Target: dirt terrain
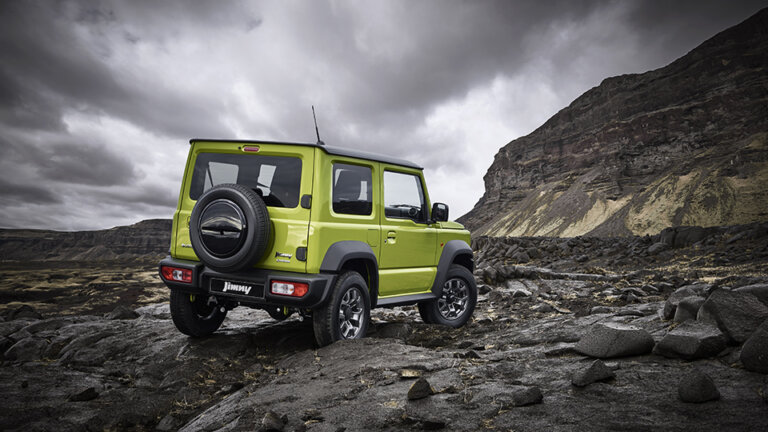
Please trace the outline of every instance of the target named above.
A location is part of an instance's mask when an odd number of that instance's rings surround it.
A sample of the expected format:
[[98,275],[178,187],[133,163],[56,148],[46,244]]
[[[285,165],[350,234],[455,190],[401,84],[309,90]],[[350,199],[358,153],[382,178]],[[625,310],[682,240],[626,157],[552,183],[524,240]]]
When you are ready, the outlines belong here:
[[242,308],[231,311],[221,331],[205,339],[191,339],[177,332],[170,319],[166,292],[155,275],[155,263],[135,261],[129,265],[108,261],[85,264],[62,261],[42,263],[2,263],[0,350],[0,430],[312,430],[316,431],[397,430],[767,430],[768,418],[768,224],[707,229],[681,228],[652,236],[611,239],[583,238],[478,238],[473,241],[481,293],[473,321],[460,330],[422,324],[414,307],[376,310],[367,339],[341,342],[317,350],[309,324],[295,316],[277,323],[264,312]]

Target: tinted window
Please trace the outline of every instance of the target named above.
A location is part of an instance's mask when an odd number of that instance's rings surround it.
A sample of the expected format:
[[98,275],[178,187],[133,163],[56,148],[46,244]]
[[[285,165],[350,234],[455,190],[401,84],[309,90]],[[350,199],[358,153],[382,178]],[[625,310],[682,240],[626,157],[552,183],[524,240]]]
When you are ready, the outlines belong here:
[[301,159],[292,157],[234,154],[202,153],[197,156],[190,191],[190,198],[196,200],[207,190],[216,185],[226,183],[235,183],[247,186],[256,191],[264,200],[266,206],[294,208],[298,205],[301,179]]
[[412,219],[416,221],[426,221],[426,213],[425,202],[420,178],[414,175],[388,171],[384,172],[384,192],[385,216],[392,218],[405,218]]
[[372,214],[372,173],[371,168],[353,165],[343,164],[334,164],[333,169],[333,195],[332,204],[334,212],[343,214],[368,215]]

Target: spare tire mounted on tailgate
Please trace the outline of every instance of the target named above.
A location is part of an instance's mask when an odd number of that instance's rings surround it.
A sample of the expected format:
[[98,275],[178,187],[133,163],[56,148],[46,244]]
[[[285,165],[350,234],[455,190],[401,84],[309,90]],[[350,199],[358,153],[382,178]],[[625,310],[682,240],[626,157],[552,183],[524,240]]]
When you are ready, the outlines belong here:
[[267,208],[261,197],[251,188],[236,184],[222,184],[209,189],[200,197],[192,210],[189,227],[192,246],[198,258],[212,269],[222,272],[232,272],[252,267],[265,254],[271,234],[271,226]]

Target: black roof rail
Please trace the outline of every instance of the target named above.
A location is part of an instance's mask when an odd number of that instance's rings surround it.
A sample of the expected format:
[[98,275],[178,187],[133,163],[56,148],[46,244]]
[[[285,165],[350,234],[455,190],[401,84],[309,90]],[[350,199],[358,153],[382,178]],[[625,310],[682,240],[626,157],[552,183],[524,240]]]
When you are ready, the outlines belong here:
[[413,163],[407,160],[374,153],[333,146],[323,145],[316,143],[286,142],[263,140],[242,140],[220,139],[210,139],[194,138],[189,141],[191,146],[194,142],[227,143],[260,144],[287,145],[293,145],[306,146],[320,148],[328,154],[355,158],[391,164],[416,169],[423,170],[422,166]]

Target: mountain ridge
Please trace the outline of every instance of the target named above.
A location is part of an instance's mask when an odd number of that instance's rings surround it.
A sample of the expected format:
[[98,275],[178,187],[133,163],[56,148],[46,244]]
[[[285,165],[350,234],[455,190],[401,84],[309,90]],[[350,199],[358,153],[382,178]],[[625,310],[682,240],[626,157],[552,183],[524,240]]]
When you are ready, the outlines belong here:
[[653,234],[668,226],[691,225],[713,226],[750,223],[768,220],[766,208],[768,175],[768,21],[768,7],[740,24],[720,32],[669,65],[649,72],[608,78],[576,99],[529,135],[515,139],[500,149],[485,176],[485,193],[472,210],[458,219],[476,235],[551,236],[565,237],[578,235],[619,236]]

